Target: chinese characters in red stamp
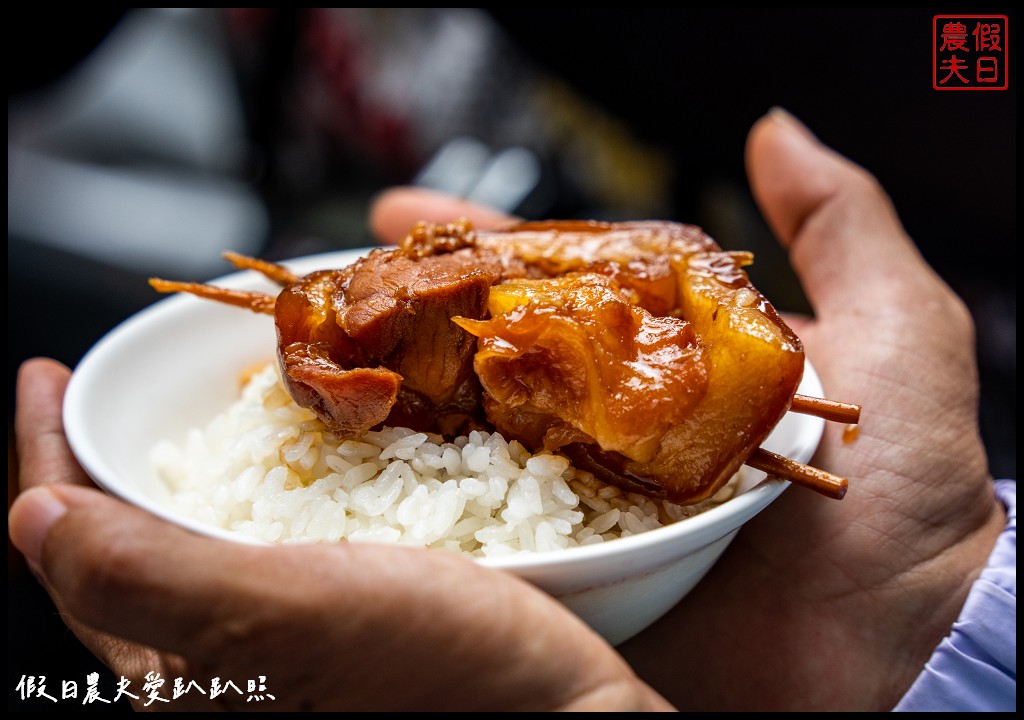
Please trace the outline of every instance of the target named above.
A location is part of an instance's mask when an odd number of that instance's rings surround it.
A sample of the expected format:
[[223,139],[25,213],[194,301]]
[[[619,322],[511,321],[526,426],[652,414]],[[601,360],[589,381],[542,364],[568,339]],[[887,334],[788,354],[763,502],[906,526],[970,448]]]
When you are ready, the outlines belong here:
[[1006,15],[936,15],[933,19],[933,87],[937,90],[1006,90],[1008,86],[1008,23]]

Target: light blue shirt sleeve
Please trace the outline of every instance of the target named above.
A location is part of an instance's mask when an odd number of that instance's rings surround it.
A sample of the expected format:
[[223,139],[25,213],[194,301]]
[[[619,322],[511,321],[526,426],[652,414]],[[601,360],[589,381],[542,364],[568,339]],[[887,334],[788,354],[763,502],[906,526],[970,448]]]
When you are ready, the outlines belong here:
[[1007,523],[989,558],[988,564],[972,587],[960,615],[951,632],[936,649],[923,671],[894,709],[898,711],[1016,711],[1016,482],[1011,480],[1000,480],[995,483],[996,495],[1007,509]]

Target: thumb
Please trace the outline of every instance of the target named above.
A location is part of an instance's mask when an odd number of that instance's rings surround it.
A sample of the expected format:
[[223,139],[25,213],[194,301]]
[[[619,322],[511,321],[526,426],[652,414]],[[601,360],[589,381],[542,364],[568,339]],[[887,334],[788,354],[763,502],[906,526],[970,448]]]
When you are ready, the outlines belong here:
[[260,566],[251,557],[258,548],[203,538],[110,497],[98,490],[68,485],[52,485],[28,489],[17,498],[9,513],[9,534],[72,625],[111,635],[160,649],[186,654],[196,650],[195,638],[209,637],[212,629],[229,620],[240,605],[255,603],[259,594],[245,569]]
[[789,249],[790,259],[819,318],[834,313],[871,314],[896,302],[921,301],[921,292],[934,293],[942,286],[906,235],[886,194],[869,173],[820,143],[808,129],[787,112],[776,107],[756,123],[749,134],[746,151],[747,172],[756,201],[782,244]]
[[17,457],[20,466],[18,478],[23,490],[37,485],[56,484],[71,484],[89,486],[91,482],[75,459],[64,435],[62,415],[62,402],[71,374],[69,369],[56,361],[45,358],[34,358],[25,362],[18,371],[15,423],[17,442]]

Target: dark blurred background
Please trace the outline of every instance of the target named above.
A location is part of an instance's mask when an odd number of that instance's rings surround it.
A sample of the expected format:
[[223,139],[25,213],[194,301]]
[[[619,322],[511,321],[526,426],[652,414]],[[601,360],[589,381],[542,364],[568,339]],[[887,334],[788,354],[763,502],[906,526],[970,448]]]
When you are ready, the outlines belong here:
[[[663,218],[700,224],[726,248],[754,250],[753,282],[783,310],[806,310],[806,301],[750,198],[743,169],[744,137],[755,119],[777,104],[803,120],[821,139],[874,173],[891,195],[905,226],[929,262],[967,302],[976,320],[982,388],[982,426],[993,475],[1015,477],[1015,332],[1016,54],[1010,50],[1007,91],[942,92],[932,89],[932,17],[948,9],[844,10],[718,10],[270,9],[115,9],[22,9],[28,20],[8,24],[8,300],[9,492],[16,474],[10,430],[16,368],[26,358],[44,354],[73,365],[107,330],[156,299],[144,280],[151,275],[203,280],[231,271],[219,254],[228,249],[275,259],[374,244],[366,225],[367,203],[384,187],[404,183],[440,188],[531,218]],[[16,687],[22,675],[47,675],[51,695],[65,678],[82,682],[100,664],[79,647],[20,560],[9,547],[8,697],[10,709],[72,709],[82,701],[21,700]],[[1006,15],[1014,38],[1015,12],[1004,8],[970,13]]]

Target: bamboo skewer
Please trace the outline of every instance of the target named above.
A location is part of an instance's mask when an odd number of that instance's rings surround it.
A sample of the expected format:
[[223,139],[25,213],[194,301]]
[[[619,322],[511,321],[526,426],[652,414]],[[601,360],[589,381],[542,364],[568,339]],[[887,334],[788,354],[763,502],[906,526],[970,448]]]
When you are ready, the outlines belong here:
[[829,421],[851,424],[858,424],[861,409],[858,405],[797,394],[793,399],[790,409],[794,412],[813,415]]
[[248,309],[254,312],[273,315],[276,300],[276,296],[260,292],[238,290],[223,288],[197,283],[170,281],[157,278],[149,278],[149,284],[157,291],[163,293],[176,293],[180,292],[189,293],[204,298]]
[[243,255],[230,251],[223,252],[223,257],[229,261],[236,267],[243,270],[248,269],[255,270],[274,282],[282,286],[286,286],[295,282],[300,278],[286,268],[278,264]]
[[[746,464],[771,476],[787,480],[835,499],[842,499],[848,490],[848,480],[827,472],[792,460],[759,447],[747,460]],[[858,424],[861,410],[859,405],[797,394],[793,399],[790,410],[798,413],[816,416],[828,421],[850,424]]]
[[747,459],[746,464],[771,476],[791,481],[796,484],[806,487],[834,499],[842,499],[846,494],[848,487],[848,480],[819,469],[802,464],[766,450],[759,448]]

